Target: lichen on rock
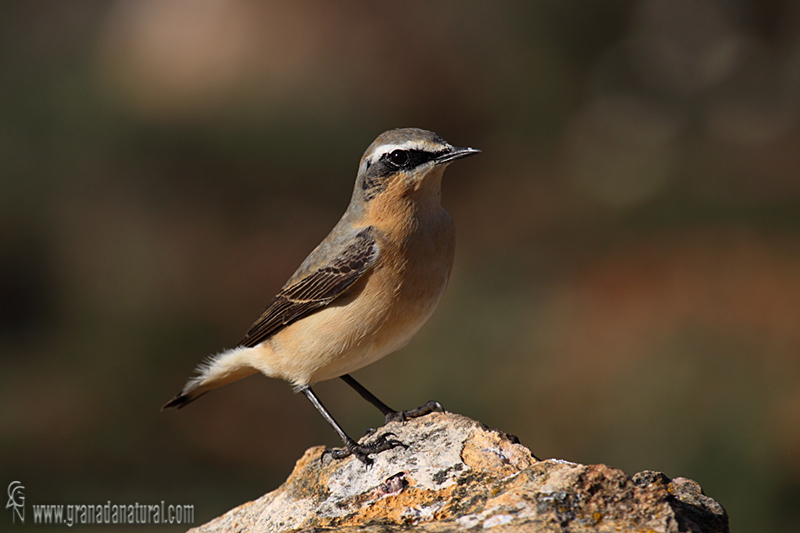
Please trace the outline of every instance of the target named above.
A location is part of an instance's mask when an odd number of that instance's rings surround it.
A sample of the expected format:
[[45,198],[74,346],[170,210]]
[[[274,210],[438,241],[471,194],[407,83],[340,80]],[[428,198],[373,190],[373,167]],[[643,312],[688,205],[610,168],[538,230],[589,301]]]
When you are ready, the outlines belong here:
[[324,454],[324,447],[312,447],[300,458],[288,479],[277,489],[195,529],[193,533],[275,532],[322,529],[349,531],[398,531],[409,527],[429,531],[467,530],[566,532],[610,531],[677,532],[728,532],[728,517],[721,505],[703,494],[698,484],[685,478],[669,479],[662,473],[647,471],[632,476],[604,465],[584,465],[561,460],[538,461],[516,438],[460,415],[449,413],[433,413],[424,417],[383,426],[373,438],[390,431],[405,445],[378,454],[369,468],[354,458],[334,460]]

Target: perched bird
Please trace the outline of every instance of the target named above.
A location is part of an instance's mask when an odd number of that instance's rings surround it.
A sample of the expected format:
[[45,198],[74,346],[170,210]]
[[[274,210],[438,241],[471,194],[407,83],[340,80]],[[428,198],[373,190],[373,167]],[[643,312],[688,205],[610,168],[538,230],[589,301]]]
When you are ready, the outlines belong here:
[[314,249],[270,303],[237,346],[210,358],[164,408],[181,407],[216,388],[261,371],[265,376],[287,380],[312,403],[343,440],[344,448],[330,451],[335,459],[354,455],[365,464],[372,462],[368,456],[401,444],[387,435],[363,445],[350,438],[325,408],[310,387],[317,382],[339,377],[385,414],[386,422],[424,415],[441,406],[432,401],[419,408],[401,412],[389,408],[348,374],[404,347],[434,311],[445,290],[453,266],[455,237],[453,220],[441,205],[441,181],[445,168],[454,160],[481,152],[477,149],[454,147],[433,132],[410,128],[385,131],[370,145],[361,159],[353,193],[347,210],[328,236]]

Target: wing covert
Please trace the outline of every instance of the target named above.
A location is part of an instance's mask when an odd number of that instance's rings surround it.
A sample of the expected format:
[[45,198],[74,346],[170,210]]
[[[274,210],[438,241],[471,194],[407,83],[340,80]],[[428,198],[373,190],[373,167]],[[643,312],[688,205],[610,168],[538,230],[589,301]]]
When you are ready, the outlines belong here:
[[380,252],[371,226],[360,231],[351,242],[338,255],[322,266],[296,282],[283,288],[272,300],[244,337],[238,346],[254,347],[291,323],[332,302],[367,271],[375,262]]

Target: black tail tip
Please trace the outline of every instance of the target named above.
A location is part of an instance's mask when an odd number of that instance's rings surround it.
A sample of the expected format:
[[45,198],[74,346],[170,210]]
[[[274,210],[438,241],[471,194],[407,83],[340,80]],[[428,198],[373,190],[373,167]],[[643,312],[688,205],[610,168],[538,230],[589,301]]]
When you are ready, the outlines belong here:
[[172,408],[180,409],[202,396],[209,391],[204,391],[200,393],[195,393],[192,391],[181,391],[172,399],[162,406],[161,411],[163,411]]
[[163,411],[172,408],[180,409],[191,401],[188,396],[183,394],[183,392],[180,392],[173,398],[161,407],[161,411]]

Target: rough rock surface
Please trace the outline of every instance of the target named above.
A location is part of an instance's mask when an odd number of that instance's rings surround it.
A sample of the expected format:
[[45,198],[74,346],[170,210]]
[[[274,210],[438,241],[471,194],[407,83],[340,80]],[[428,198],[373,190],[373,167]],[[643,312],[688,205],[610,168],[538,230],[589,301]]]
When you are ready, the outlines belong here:
[[653,532],[729,532],[727,513],[717,502],[703,494],[698,484],[686,478],[669,479],[660,472],[647,471],[631,476],[604,465],[583,465],[560,460],[537,461],[514,437],[453,413],[435,413],[403,423],[389,423],[369,439],[389,431],[407,445],[378,454],[369,468],[352,457],[337,461],[323,455],[324,447],[309,448],[281,487],[252,502],[246,503],[192,531],[196,533],[277,532],[296,530],[328,530],[382,532],[416,529],[428,531],[472,530],[554,532],[622,531]]

